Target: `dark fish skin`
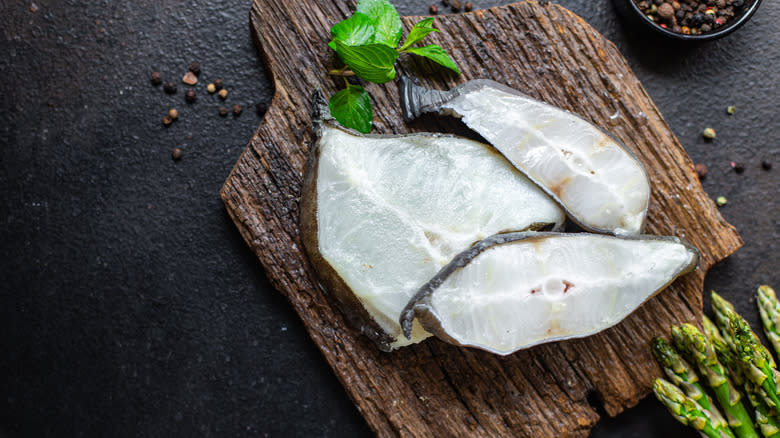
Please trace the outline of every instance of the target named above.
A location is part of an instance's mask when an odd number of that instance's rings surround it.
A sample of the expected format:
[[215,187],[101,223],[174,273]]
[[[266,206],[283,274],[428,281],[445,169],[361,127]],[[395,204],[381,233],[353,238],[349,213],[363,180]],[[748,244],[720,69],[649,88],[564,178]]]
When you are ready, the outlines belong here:
[[[405,336],[410,339],[413,320],[417,317],[427,317],[428,313],[423,304],[428,300],[435,290],[444,283],[450,275],[467,265],[484,251],[495,246],[526,240],[552,238],[564,238],[580,236],[587,233],[528,232],[527,232],[517,232],[493,235],[476,243],[468,249],[457,255],[450,263],[446,265],[430,280],[417,291],[403,310],[399,321]],[[688,266],[684,267],[675,277],[679,276],[692,271],[696,268],[701,254],[698,249],[686,241],[676,237],[648,235],[634,235],[632,236],[622,236],[613,238],[625,240],[655,240],[676,242],[682,244],[696,255]],[[668,284],[658,290],[663,290]],[[433,333],[440,337],[440,333]]]

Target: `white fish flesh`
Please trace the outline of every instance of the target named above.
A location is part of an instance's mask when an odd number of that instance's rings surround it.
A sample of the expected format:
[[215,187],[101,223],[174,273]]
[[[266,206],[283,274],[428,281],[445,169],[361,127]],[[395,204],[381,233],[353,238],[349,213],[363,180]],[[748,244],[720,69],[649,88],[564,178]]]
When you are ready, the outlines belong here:
[[570,218],[589,232],[630,235],[642,233],[649,201],[650,185],[643,166],[627,149],[605,131],[576,115],[534,99],[506,86],[490,80],[473,80],[447,91],[430,90],[413,84],[408,78],[402,78],[402,104],[405,118],[412,119],[427,111],[459,117],[469,127],[487,140],[519,169],[564,207]]
[[415,292],[458,254],[480,240],[496,233],[540,228],[557,229],[565,222],[565,215],[558,205],[490,146],[467,139],[442,134],[383,135],[364,135],[342,128],[326,116],[318,125],[319,138],[312,150],[304,182],[300,219],[304,246],[326,289],[337,298],[348,317],[385,351],[425,339],[429,334],[419,326],[411,330],[409,339],[403,336],[398,322],[401,311]]
[[698,262],[698,250],[675,237],[642,236],[620,237],[581,233],[511,233],[488,238],[462,253],[418,291],[402,313],[401,323],[406,334],[413,320],[421,323],[425,329],[453,344],[480,348],[503,356],[542,343],[592,335],[618,323],[677,277],[694,269]]

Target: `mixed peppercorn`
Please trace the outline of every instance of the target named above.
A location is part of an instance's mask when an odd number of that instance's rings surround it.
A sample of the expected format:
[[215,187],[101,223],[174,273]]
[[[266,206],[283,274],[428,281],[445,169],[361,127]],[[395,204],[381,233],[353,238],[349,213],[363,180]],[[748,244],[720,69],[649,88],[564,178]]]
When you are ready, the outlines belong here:
[[[189,104],[194,104],[198,101],[195,87],[201,74],[201,65],[197,62],[193,62],[183,76],[181,80],[186,86],[184,97],[185,102]],[[164,82],[162,74],[157,71],[153,71],[150,76],[150,81],[153,86],[161,86],[166,94],[176,94],[177,90],[177,84],[172,81]],[[224,83],[222,79],[218,78],[207,84],[206,89],[209,94],[217,94],[222,101],[226,100],[228,95],[228,90],[224,88]],[[179,111],[172,107],[162,118],[162,125],[169,128],[179,117]],[[173,149],[171,156],[173,160],[177,161],[181,159],[183,152],[181,148],[178,147]],[[232,109],[233,117],[237,117],[243,112],[243,106],[239,104],[233,104]],[[262,117],[267,109],[266,103],[257,103],[256,108],[258,115]],[[226,106],[220,106],[218,110],[219,116],[225,117],[231,112]]]
[[740,15],[745,8],[751,4],[753,0],[681,0],[677,1],[659,0],[633,0],[638,7],[648,18],[659,26],[677,33],[689,35],[695,35],[704,34],[721,28]]

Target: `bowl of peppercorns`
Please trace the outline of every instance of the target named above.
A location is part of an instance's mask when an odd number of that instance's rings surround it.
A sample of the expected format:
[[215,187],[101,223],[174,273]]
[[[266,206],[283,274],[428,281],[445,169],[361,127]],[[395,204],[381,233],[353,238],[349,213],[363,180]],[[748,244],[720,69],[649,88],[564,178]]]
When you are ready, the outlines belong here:
[[616,0],[615,4],[620,6],[620,9],[638,19],[655,32],[677,40],[700,41],[713,40],[724,36],[732,32],[747,22],[757,9],[762,0]]

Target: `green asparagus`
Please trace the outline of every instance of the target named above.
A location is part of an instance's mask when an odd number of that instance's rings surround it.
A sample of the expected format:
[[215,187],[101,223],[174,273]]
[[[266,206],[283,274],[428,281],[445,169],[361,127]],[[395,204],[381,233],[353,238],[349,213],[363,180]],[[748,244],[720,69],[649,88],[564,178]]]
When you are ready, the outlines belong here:
[[698,368],[699,374],[703,376],[715,395],[716,399],[725,415],[729,425],[737,437],[744,438],[759,438],[752,425],[752,418],[743,405],[739,391],[729,378],[726,370],[721,364],[712,346],[705,336],[694,326],[690,324],[683,324],[678,327],[672,327],[672,336],[677,350],[681,352],[683,356]]
[[775,367],[770,352],[762,345],[745,320],[738,316],[730,315],[729,319],[732,333],[733,331],[735,338],[736,356],[745,377],[756,385],[758,394],[762,396],[768,405],[776,410],[780,409],[780,395],[778,388],[780,381],[780,374]]
[[686,395],[704,408],[713,412],[715,418],[716,426],[720,426],[721,420],[724,424],[726,419],[723,419],[717,409],[710,400],[706,393],[698,381],[698,377],[694,370],[674,349],[664,338],[656,337],[652,341],[652,352],[656,359],[671,382],[676,386],[683,390]]
[[731,329],[729,322],[729,317],[733,315],[742,318],[736,312],[732,304],[723,298],[714,291],[711,291],[711,301],[712,309],[715,315],[715,322],[720,329],[724,339],[729,347],[733,350],[735,349],[734,338],[734,334]]
[[735,353],[728,344],[715,324],[705,315],[702,318],[702,324],[703,330],[717,356],[719,361],[727,370],[729,376],[735,385],[742,388],[745,381],[744,377],[738,365],[736,358]]
[[728,438],[734,436],[730,429],[726,426],[719,427],[713,424],[708,412],[704,409],[692,399],[687,397],[681,390],[668,381],[659,378],[654,381],[653,390],[656,396],[667,408],[674,417],[680,422],[685,425],[689,425],[699,431],[702,436],[712,438]]
[[745,383],[745,387],[747,394],[747,398],[750,402],[754,410],[756,424],[762,435],[766,438],[776,438],[780,437],[780,418],[775,410],[771,409],[757,392],[757,388],[749,381]]
[[771,343],[776,353],[780,356],[780,304],[777,299],[774,291],[769,285],[761,285],[757,291],[757,303],[765,334]]

